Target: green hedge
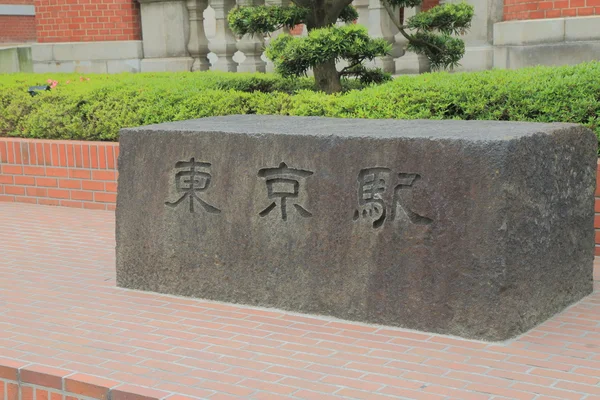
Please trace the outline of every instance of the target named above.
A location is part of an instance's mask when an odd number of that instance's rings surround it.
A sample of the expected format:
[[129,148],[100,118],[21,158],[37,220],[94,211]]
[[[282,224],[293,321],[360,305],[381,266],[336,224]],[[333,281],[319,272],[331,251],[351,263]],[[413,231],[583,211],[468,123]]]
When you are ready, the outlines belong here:
[[[37,138],[95,140],[117,140],[119,128],[218,115],[245,114],[309,115],[354,118],[445,119],[468,119],[581,123],[593,129],[600,136],[600,63],[592,62],[575,66],[530,68],[513,71],[500,70],[471,73],[437,73],[400,77],[389,83],[360,90],[349,90],[339,95],[328,95],[312,91],[313,83],[310,79],[288,80],[270,74],[171,73],[102,75],[54,74],[50,75],[20,74],[0,76],[0,135]],[[27,92],[28,86],[45,83],[47,79],[53,79],[59,82],[54,89],[32,97]]]

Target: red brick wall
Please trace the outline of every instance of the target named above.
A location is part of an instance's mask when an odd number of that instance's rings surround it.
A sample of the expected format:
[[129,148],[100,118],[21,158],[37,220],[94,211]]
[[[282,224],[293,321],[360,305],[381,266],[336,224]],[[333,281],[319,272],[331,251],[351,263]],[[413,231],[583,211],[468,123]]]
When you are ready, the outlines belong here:
[[600,15],[600,0],[559,0],[555,1],[535,0],[504,0],[504,21],[513,20],[538,19],[596,15]]
[[[34,42],[36,41],[35,18],[34,16],[28,16],[0,15],[0,43],[13,43]],[[34,5],[33,0],[0,0],[0,4],[5,5]]]
[[[47,140],[0,138],[0,201],[29,203],[47,205],[56,205],[70,207],[107,210],[114,210],[116,205],[117,183],[117,162],[119,151],[118,143],[107,142],[57,141]],[[598,162],[597,183],[595,198],[595,254],[600,257],[600,162]]]
[[0,43],[12,43],[35,42],[36,38],[35,20],[35,16],[24,16],[4,15],[0,15]]
[[422,5],[422,10],[424,11],[428,10],[433,7],[439,4],[439,0],[423,0]]
[[290,34],[296,36],[297,36],[301,35],[304,27],[304,24],[301,24],[297,25],[293,28],[290,30]]
[[141,40],[141,29],[139,4],[134,0],[35,0],[37,37],[39,42],[74,42],[99,41]]
[[145,388],[93,376],[21,361],[0,358],[0,400],[75,400],[98,399],[125,400],[159,400],[167,397],[168,392]]
[[598,164],[598,171],[596,171],[596,200],[594,204],[594,209],[596,213],[594,220],[594,227],[596,230],[596,248],[595,250],[596,256],[600,256],[600,161]]
[[0,138],[0,201],[19,202],[48,205],[57,205],[71,207],[108,210],[115,210],[117,186],[117,171],[118,143],[38,140]]

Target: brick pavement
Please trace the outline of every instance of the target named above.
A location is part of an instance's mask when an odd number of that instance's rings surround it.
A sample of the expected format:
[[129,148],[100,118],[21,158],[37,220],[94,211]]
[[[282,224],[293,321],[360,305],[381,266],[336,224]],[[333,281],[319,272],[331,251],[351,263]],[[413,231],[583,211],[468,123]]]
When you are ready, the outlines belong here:
[[[113,388],[112,399],[116,400],[121,392],[146,387],[152,398],[180,399],[179,395],[202,399],[398,399],[600,399],[600,293],[598,285],[594,294],[517,339],[502,343],[486,343],[392,328],[340,321],[332,319],[115,288],[114,253],[114,216],[113,212],[0,202],[0,379],[5,365],[24,366],[19,375],[24,380],[42,377],[52,384],[67,386],[102,398],[104,386]],[[22,387],[21,398],[31,397],[33,388]],[[0,388],[0,397],[10,396],[10,390]],[[596,284],[600,283],[600,267],[595,269]],[[48,393],[38,387],[37,392],[45,399]]]

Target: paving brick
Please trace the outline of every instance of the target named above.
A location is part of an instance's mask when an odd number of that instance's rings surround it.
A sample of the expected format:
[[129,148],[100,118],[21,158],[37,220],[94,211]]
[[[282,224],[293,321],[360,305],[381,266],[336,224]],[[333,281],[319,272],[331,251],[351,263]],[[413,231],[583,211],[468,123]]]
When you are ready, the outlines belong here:
[[515,381],[525,382],[534,384],[539,385],[544,385],[549,386],[555,383],[553,379],[546,378],[539,376],[521,373],[499,370],[493,370],[487,373],[490,376],[503,378]]
[[297,388],[290,386],[280,384],[276,383],[266,382],[254,379],[245,379],[238,384],[242,386],[256,389],[277,394],[281,394],[288,395],[292,393],[297,390]]
[[301,389],[307,389],[324,393],[333,393],[340,388],[334,384],[328,384],[320,382],[311,381],[290,377],[286,377],[276,383],[280,384],[298,388]]
[[574,370],[573,373],[566,373],[563,371],[543,369],[544,368],[534,368],[528,372],[532,375],[543,376],[568,381],[592,385],[596,385],[600,383],[600,370],[589,369],[585,368],[579,368]]
[[588,385],[579,383],[569,382],[565,382],[561,381],[554,386],[557,388],[564,389],[588,394],[600,396],[600,386],[596,385]]
[[503,396],[514,399],[525,400],[531,400],[535,398],[536,394],[530,392],[522,391],[489,385],[477,383],[472,383],[465,388],[469,390],[483,393],[492,394]]
[[191,397],[180,395],[172,395],[168,397],[167,396],[167,400],[196,400],[196,399]]
[[468,363],[470,360],[463,362],[448,361],[444,360],[436,359],[427,359],[424,363],[432,366],[445,368],[451,370],[463,371],[468,372],[480,374],[484,374],[490,369],[482,366],[473,365]]
[[319,392],[316,392],[308,390],[301,390],[294,393],[294,397],[297,398],[305,400],[336,400],[340,398],[339,396],[334,395],[330,395]]
[[[238,385],[225,383],[221,382],[205,381],[202,385],[203,387],[208,389],[213,390],[218,393],[224,393],[239,396],[243,398],[246,398],[256,391],[255,389],[242,387]],[[215,398],[213,396],[211,399]]]
[[[400,329],[375,327],[283,312],[119,289],[114,285],[114,216],[113,212],[0,202],[2,257],[0,261],[0,298],[5,299],[0,320],[0,379],[15,378],[20,367],[22,379],[48,385],[34,392],[39,399],[64,400],[56,387],[69,386],[71,397],[90,399],[105,396],[112,387],[111,400],[163,400],[174,394],[195,399],[274,399],[279,398],[320,399],[336,398],[395,399],[401,397],[415,399],[581,399],[590,400],[600,396],[600,354],[595,350],[600,338],[600,291],[522,336],[506,343],[489,344]],[[7,395],[18,400],[18,391],[6,385]]]
[[462,380],[458,379],[449,378],[445,376],[434,375],[417,372],[410,371],[403,374],[401,378],[409,379],[413,381],[417,381],[422,382],[428,384],[433,384],[443,386],[450,388],[463,388],[467,385],[469,381]]
[[342,388],[335,394],[339,396],[343,396],[354,399],[358,399],[371,400],[369,399],[378,400],[385,400],[398,399],[397,395],[390,396],[392,395],[379,394],[347,388]]
[[320,381],[326,383],[339,386],[371,391],[375,392],[384,386],[380,383],[374,383],[367,380],[359,379],[355,379],[339,376],[332,375],[323,377]]
[[207,398],[215,392],[201,388],[198,388],[181,385],[168,383],[163,383],[156,386],[157,389],[162,390],[168,391],[176,393],[180,393],[187,396],[191,396],[194,400],[199,399],[203,399]]

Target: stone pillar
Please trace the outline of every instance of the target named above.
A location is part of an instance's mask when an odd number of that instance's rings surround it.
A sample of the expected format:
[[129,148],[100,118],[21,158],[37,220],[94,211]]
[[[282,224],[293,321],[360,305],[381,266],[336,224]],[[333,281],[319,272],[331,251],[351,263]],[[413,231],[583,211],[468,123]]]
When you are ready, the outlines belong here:
[[[290,0],[265,0],[265,5],[270,6],[290,6]],[[268,46],[271,40],[275,38],[282,33],[290,33],[289,29],[285,28],[280,30],[273,32],[269,37],[265,38],[265,45]],[[273,62],[264,55],[263,58],[266,62],[266,72],[274,72],[274,66]]]
[[[493,38],[493,27],[494,23],[501,22],[503,17],[503,0],[467,0],[468,3],[474,6],[475,14],[472,21],[472,25],[468,33],[461,38],[465,41],[465,54],[459,67],[455,68],[456,71],[474,71],[491,69],[494,63]],[[454,3],[462,0],[444,0],[443,3]]]
[[204,27],[204,11],[208,6],[208,0],[187,0],[187,7],[189,15],[190,27],[190,37],[187,46],[189,52],[193,60],[192,71],[202,71],[210,69],[210,64],[207,55],[209,51],[208,46],[208,39],[207,39]]
[[233,72],[237,72],[237,63],[232,59],[236,51],[236,40],[228,25],[227,19],[227,15],[231,9],[235,6],[235,0],[211,0],[210,4],[215,12],[215,25],[216,31],[215,37],[210,40],[208,47],[218,58],[213,65],[214,70]]
[[[395,44],[394,36],[398,31],[386,11],[380,0],[368,0],[368,28],[370,36],[376,38],[383,38],[391,44]],[[392,55],[377,58],[371,66],[382,68],[384,72],[394,73],[395,71],[394,61]]]
[[[266,63],[261,58],[264,47],[264,38],[260,35],[244,35],[237,43],[237,49],[244,54],[245,58],[238,66],[238,72],[266,72]],[[256,6],[264,4],[264,0],[239,0],[239,6]]]
[[[430,64],[427,57],[410,51],[406,51],[408,44],[408,40],[399,33],[396,36],[396,40],[399,46],[403,49],[403,53],[400,57],[395,59],[395,66],[396,74],[402,75],[403,74],[418,74],[430,71]],[[421,11],[421,7],[419,6],[414,8],[405,8],[404,13],[404,22],[409,18]]]
[[369,3],[369,0],[355,0],[352,5],[354,6],[357,11],[359,16],[358,19],[357,23],[368,27],[369,25],[369,11],[368,7]]
[[190,71],[194,60],[189,55],[187,46],[190,35],[190,26],[187,7],[184,0],[139,0],[141,8],[141,14],[144,58],[141,62],[141,72],[164,71]]

